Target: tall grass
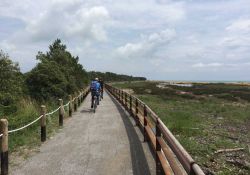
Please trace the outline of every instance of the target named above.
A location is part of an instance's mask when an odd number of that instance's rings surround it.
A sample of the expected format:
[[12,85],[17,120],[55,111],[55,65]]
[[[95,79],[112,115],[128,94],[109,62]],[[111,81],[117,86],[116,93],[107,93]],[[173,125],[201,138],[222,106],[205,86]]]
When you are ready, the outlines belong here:
[[[16,112],[6,116],[4,117],[7,118],[9,125],[9,130],[13,130],[14,129],[19,128],[33,121],[38,118],[41,114],[40,113],[40,108],[41,104],[37,102],[30,99],[23,99],[16,103],[17,108]],[[38,146],[41,144],[40,139],[40,120],[37,121],[37,122],[22,130],[12,133],[9,134],[9,147],[10,151],[17,151],[24,146],[30,148],[35,147],[33,146]],[[48,138],[57,131],[59,127],[58,116],[58,112],[57,112],[52,115],[48,116],[47,117],[46,122],[47,132],[47,136]],[[49,112],[55,109],[59,106],[56,102],[46,102],[48,103],[43,103],[46,105],[47,111],[48,112]],[[66,111],[67,113],[67,109],[66,107]]]

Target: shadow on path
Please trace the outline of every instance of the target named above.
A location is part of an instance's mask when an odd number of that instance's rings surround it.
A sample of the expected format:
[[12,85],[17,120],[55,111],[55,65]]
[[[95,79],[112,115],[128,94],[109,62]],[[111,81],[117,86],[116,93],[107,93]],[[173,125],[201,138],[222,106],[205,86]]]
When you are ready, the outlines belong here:
[[134,127],[136,127],[129,118],[130,117],[121,106],[117,100],[111,95],[108,93],[106,94],[108,94],[115,105],[120,114],[124,124],[129,141],[130,147],[131,156],[133,172],[134,175],[151,175],[150,169],[149,168],[147,159],[146,159],[142,145],[142,142],[139,137],[135,129],[137,129]]
[[93,109],[92,109],[89,107],[90,108],[84,107],[83,108],[80,112],[81,113],[93,113]]

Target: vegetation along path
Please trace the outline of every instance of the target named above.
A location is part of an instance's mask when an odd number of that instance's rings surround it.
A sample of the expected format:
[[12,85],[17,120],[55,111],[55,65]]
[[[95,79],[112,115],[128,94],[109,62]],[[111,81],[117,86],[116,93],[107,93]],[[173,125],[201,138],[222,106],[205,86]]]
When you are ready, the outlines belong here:
[[81,107],[73,115],[71,119],[66,122],[63,129],[52,139],[41,145],[40,152],[29,158],[18,167],[10,173],[13,174],[24,175],[28,174],[37,175],[43,174],[58,175],[64,175],[68,174],[75,175],[90,175],[121,174],[125,175],[132,174],[140,175],[155,174],[155,164],[151,153],[147,143],[143,143],[143,137],[138,128],[134,124],[132,120],[129,116],[118,104],[114,99],[105,93],[104,98],[99,105],[95,114],[90,109],[90,94],[85,100]]

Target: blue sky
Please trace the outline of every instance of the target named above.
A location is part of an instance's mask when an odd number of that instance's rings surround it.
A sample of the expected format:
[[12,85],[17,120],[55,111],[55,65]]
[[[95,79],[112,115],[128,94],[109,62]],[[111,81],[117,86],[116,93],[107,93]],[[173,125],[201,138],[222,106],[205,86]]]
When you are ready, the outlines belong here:
[[108,0],[43,0],[39,1],[27,0],[0,0],[0,49],[9,54],[12,60],[19,62],[22,72],[30,71],[37,63],[35,58],[38,51],[46,51],[54,39],[60,38],[68,47],[72,54],[80,56],[80,62],[87,70],[108,71],[132,75],[145,76],[150,79],[167,80],[250,80],[250,0],[244,0],[128,0],[124,1],[118,0],[114,1]]

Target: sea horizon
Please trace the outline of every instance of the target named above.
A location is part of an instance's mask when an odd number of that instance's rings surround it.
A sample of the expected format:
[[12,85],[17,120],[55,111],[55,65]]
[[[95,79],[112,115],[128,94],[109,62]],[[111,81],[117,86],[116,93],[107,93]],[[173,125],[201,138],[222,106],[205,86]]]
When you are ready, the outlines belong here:
[[169,82],[184,82],[191,83],[189,82],[196,83],[250,83],[250,80],[154,80],[148,79],[148,81],[154,81]]

